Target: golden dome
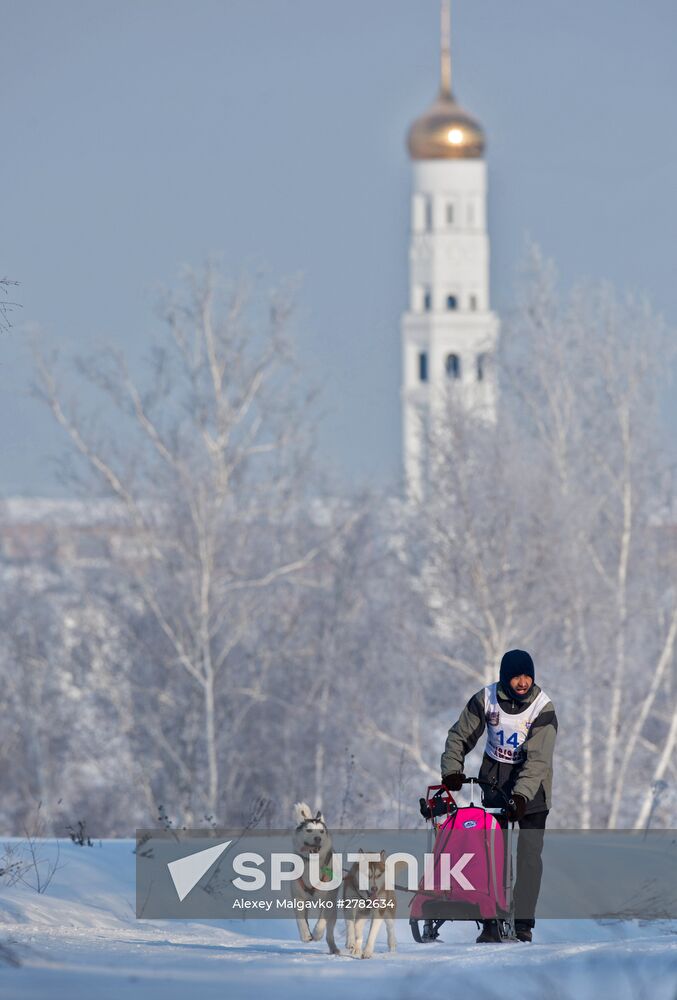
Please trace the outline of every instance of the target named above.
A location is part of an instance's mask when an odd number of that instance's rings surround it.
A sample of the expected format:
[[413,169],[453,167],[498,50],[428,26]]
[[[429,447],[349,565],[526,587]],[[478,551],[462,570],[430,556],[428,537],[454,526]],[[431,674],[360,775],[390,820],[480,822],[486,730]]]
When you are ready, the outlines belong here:
[[451,58],[450,0],[441,0],[440,91],[437,99],[427,111],[412,124],[408,134],[408,146],[411,157],[416,160],[433,159],[476,159],[482,157],[485,145],[484,134],[480,125],[457,104],[452,94]]
[[483,154],[485,145],[484,133],[480,125],[457,104],[450,92],[443,90],[438,98],[426,112],[413,123],[409,131],[407,143],[410,155],[414,160],[433,159],[450,159],[481,158]]

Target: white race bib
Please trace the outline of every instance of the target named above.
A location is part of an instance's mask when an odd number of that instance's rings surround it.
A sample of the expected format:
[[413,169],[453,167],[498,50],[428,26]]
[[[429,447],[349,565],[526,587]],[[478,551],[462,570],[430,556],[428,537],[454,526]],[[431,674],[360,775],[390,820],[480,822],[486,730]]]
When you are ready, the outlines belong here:
[[531,726],[542,709],[551,700],[543,690],[524,711],[518,714],[509,714],[500,707],[497,695],[498,682],[484,688],[484,703],[487,738],[484,752],[493,759],[500,762],[515,763],[521,762],[525,756],[522,747],[529,734]]

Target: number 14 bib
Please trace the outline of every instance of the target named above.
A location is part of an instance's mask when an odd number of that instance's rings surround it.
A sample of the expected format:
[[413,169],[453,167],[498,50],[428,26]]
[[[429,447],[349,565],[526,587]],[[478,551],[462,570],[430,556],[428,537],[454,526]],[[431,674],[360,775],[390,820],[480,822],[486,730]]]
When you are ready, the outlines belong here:
[[517,763],[522,761],[525,755],[522,746],[528,735],[532,724],[542,709],[550,700],[543,690],[524,711],[515,715],[504,712],[499,703],[497,695],[498,682],[484,688],[484,705],[487,730],[487,738],[484,752],[490,757],[500,762]]

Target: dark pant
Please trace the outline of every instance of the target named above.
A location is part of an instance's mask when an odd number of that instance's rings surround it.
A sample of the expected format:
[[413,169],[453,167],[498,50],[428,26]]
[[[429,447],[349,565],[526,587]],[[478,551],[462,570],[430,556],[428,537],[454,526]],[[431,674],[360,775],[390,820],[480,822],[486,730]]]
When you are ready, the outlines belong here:
[[[541,883],[543,867],[541,855],[543,847],[544,833],[548,811],[546,810],[524,816],[519,822],[520,833],[518,835],[516,857],[516,874],[514,892],[514,910],[516,922],[523,926],[533,927],[535,923],[534,916]],[[507,820],[500,816],[499,821],[502,827],[507,827]]]

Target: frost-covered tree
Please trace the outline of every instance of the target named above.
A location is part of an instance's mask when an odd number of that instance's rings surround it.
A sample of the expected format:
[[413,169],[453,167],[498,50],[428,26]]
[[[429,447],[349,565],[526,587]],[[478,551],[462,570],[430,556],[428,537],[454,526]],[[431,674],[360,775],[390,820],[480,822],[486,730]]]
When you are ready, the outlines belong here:
[[0,332],[9,330],[11,327],[10,313],[15,309],[20,307],[18,303],[9,299],[10,288],[18,286],[18,282],[3,276],[0,280]]
[[272,297],[266,309],[257,308],[244,284],[225,290],[211,269],[203,277],[188,276],[185,293],[165,304],[163,335],[153,349],[149,374],[139,377],[119,351],[109,350],[77,363],[77,375],[102,398],[97,420],[69,401],[73,391],[62,386],[55,363],[38,354],[38,388],[80,459],[75,475],[81,489],[110,497],[119,507],[121,521],[107,594],[124,626],[132,651],[125,685],[110,692],[114,700],[122,691],[135,720],[131,733],[151,795],[193,822],[207,815],[222,818],[258,762],[251,758],[251,725],[265,725],[260,711],[279,712],[279,699],[292,699],[279,675],[271,680],[274,662],[261,648],[260,624],[270,619],[271,601],[310,567],[331,531],[309,523],[305,506],[311,470],[311,399],[299,386],[295,361],[286,332],[292,305],[282,293]]
[[643,795],[652,775],[652,745],[660,754],[664,702],[660,695],[670,697],[677,624],[677,599],[670,553],[663,545],[670,529],[663,516],[670,510],[670,459],[662,453],[659,406],[673,351],[664,324],[645,301],[631,296],[621,298],[607,285],[580,285],[567,296],[559,295],[552,266],[534,250],[518,314],[508,330],[506,347],[507,401],[514,402],[524,443],[540,472],[550,517],[549,535],[560,600],[562,671],[572,679],[565,690],[570,700],[564,718],[571,721],[577,736],[567,755],[571,776],[580,789],[582,823],[629,824],[636,818],[628,814],[629,791]]
[[562,820],[584,825],[630,825],[648,815],[647,789],[674,767],[675,653],[677,626],[676,566],[664,512],[671,511],[669,461],[661,451],[658,407],[671,350],[663,323],[641,299],[620,298],[607,286],[584,285],[560,295],[552,266],[535,249],[531,254],[520,301],[503,334],[501,405],[496,425],[481,424],[456,405],[451,384],[447,416],[432,432],[430,489],[417,514],[418,572],[438,633],[445,643],[449,677],[480,685],[495,677],[501,653],[512,645],[534,649],[541,680],[555,700],[560,718],[556,799]]
[[29,615],[24,597],[4,598],[0,670],[13,706],[9,755],[22,763],[4,770],[4,816],[16,825],[25,796],[52,798],[53,774],[68,775],[68,808],[89,802],[88,827],[117,832],[154,820],[158,803],[181,822],[247,822],[252,802],[265,823],[285,824],[294,800],[311,799],[335,823],[409,824],[426,783],[436,780],[446,730],[471,693],[495,677],[503,650],[518,645],[533,651],[540,681],[554,699],[560,719],[553,822],[586,826],[670,823],[675,815],[677,556],[670,527],[675,508],[668,457],[660,449],[658,402],[671,351],[662,323],[644,303],[593,285],[560,294],[551,265],[534,251],[518,305],[503,333],[501,403],[496,424],[478,421],[458,405],[451,385],[444,418],[430,431],[431,487],[419,503],[330,492],[319,478],[312,451],[313,410],[287,337],[290,303],[277,295],[264,310],[242,284],[225,291],[214,274],[190,278],[180,298],[168,301],[148,372],[139,375],[117,350],[78,362],[72,383],[53,359],[38,358],[39,391],[67,435],[76,464],[63,463],[83,497],[107,497],[106,545],[92,572],[52,567],[59,585],[38,587],[41,607]]
[[[10,566],[0,564],[3,585],[0,589],[0,679],[4,708],[3,738],[0,742],[0,822],[4,831],[18,833],[31,826],[38,805],[48,831],[63,835],[66,824],[86,816],[94,833],[128,831],[129,823],[119,823],[124,810],[132,823],[141,819],[121,775],[134,775],[134,764],[125,730],[125,716],[116,711],[111,701],[110,664],[124,666],[125,650],[114,622],[91,595],[91,579],[50,560]],[[115,794],[111,795],[111,785],[116,775]],[[114,683],[122,684],[119,674]]]

